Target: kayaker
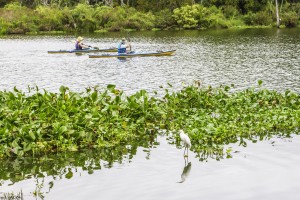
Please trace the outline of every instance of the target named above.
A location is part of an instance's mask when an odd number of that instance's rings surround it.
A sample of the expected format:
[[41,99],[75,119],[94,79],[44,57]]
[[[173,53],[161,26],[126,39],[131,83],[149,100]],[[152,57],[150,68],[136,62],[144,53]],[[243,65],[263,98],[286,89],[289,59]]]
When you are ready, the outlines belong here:
[[122,38],[122,39],[119,45],[118,46],[118,53],[127,53],[131,52],[131,46],[129,42],[127,42],[125,38]]
[[82,37],[78,37],[75,44],[75,49],[78,50],[86,49],[92,47],[88,45],[86,45],[82,43],[83,39]]

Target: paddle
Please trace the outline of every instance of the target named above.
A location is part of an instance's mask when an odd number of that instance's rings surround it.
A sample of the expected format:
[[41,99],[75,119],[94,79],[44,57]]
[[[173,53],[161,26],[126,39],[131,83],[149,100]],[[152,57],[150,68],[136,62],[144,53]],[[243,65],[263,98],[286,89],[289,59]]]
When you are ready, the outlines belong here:
[[96,47],[88,46],[93,48],[99,50],[99,47]]
[[90,45],[87,45],[82,43],[82,45],[88,46],[90,48],[97,49],[98,51],[99,47],[94,47]]
[[[101,48],[97,47],[94,47],[90,45],[87,45],[82,43],[82,45],[89,46],[87,47],[99,50]],[[76,42],[76,40],[74,41],[73,39],[72,42]]]

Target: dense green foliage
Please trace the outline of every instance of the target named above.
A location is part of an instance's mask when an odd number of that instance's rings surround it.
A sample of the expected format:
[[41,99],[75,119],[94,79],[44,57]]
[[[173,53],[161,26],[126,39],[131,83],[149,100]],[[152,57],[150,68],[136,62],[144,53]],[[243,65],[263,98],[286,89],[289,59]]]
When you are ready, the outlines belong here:
[[[132,1],[110,1],[98,2],[90,1],[85,3],[65,1],[40,1],[36,0],[33,2],[29,1],[16,2],[12,1],[2,2],[3,8],[0,8],[0,34],[11,34],[16,33],[23,34],[29,32],[37,33],[41,31],[87,32],[102,31],[118,31],[128,29],[142,30],[180,28],[189,29],[224,28],[247,26],[275,26],[276,22],[275,5],[274,1],[270,0],[259,1],[255,0],[247,1],[232,1],[220,0],[194,1],[190,0],[172,1],[146,1],[142,0]],[[294,27],[298,26],[300,17],[300,2],[294,1],[282,1],[280,7],[281,24],[287,27]]]
[[205,159],[210,155],[214,154],[218,160],[223,154],[223,145],[237,142],[241,145],[246,146],[245,140],[251,140],[254,142],[277,135],[288,136],[299,129],[300,121],[300,95],[287,91],[283,94],[277,92],[264,89],[255,90],[254,88],[245,90],[240,92],[231,93],[229,86],[222,86],[219,88],[205,88],[198,86],[189,86],[178,93],[166,94],[167,103],[164,107],[167,113],[165,122],[169,130],[177,129],[181,127],[185,128],[191,138],[194,151],[201,152],[200,159]]
[[229,86],[214,88],[201,86],[198,82],[193,85],[176,92],[169,92],[166,88],[166,93],[163,98],[150,97],[146,91],[142,90],[130,96],[126,96],[123,92],[110,85],[103,91],[88,88],[85,93],[75,93],[62,86],[59,93],[39,92],[37,87],[35,94],[26,95],[15,88],[13,92],[0,92],[0,157],[38,155],[50,152],[73,151],[89,148],[114,148],[136,144],[140,141],[145,141],[145,145],[154,139],[161,129],[171,131],[174,143],[179,144],[177,131],[182,128],[190,137],[193,145],[192,150],[199,153],[200,159],[205,159],[209,155],[216,155],[218,159],[223,156],[223,145],[238,142],[242,145],[246,145],[245,139],[255,141],[276,135],[288,136],[292,133],[298,131],[300,123],[300,95],[289,91],[282,94],[277,92],[264,89],[256,90],[252,89],[231,93]]

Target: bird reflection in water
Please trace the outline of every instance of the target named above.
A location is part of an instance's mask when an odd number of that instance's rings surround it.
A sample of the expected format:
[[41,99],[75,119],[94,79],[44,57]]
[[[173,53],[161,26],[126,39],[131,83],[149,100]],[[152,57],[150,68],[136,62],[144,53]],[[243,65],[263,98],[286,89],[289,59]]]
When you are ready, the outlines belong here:
[[185,162],[185,167],[184,165],[183,171],[181,175],[181,181],[177,183],[183,183],[187,178],[188,177],[191,170],[191,162],[188,162],[188,158],[184,158]]

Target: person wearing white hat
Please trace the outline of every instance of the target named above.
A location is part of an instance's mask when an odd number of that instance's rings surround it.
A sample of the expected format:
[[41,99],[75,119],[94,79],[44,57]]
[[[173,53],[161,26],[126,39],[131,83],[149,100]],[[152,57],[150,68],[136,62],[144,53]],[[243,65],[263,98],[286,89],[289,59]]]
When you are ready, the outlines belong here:
[[[131,51],[131,46],[129,42],[128,44],[125,38],[122,38],[122,39],[119,45],[118,46],[118,53],[127,53]],[[129,51],[126,49],[129,48]]]
[[76,50],[80,50],[89,48],[91,46],[85,45],[82,43],[83,39],[83,38],[79,36],[76,40],[75,47]]

